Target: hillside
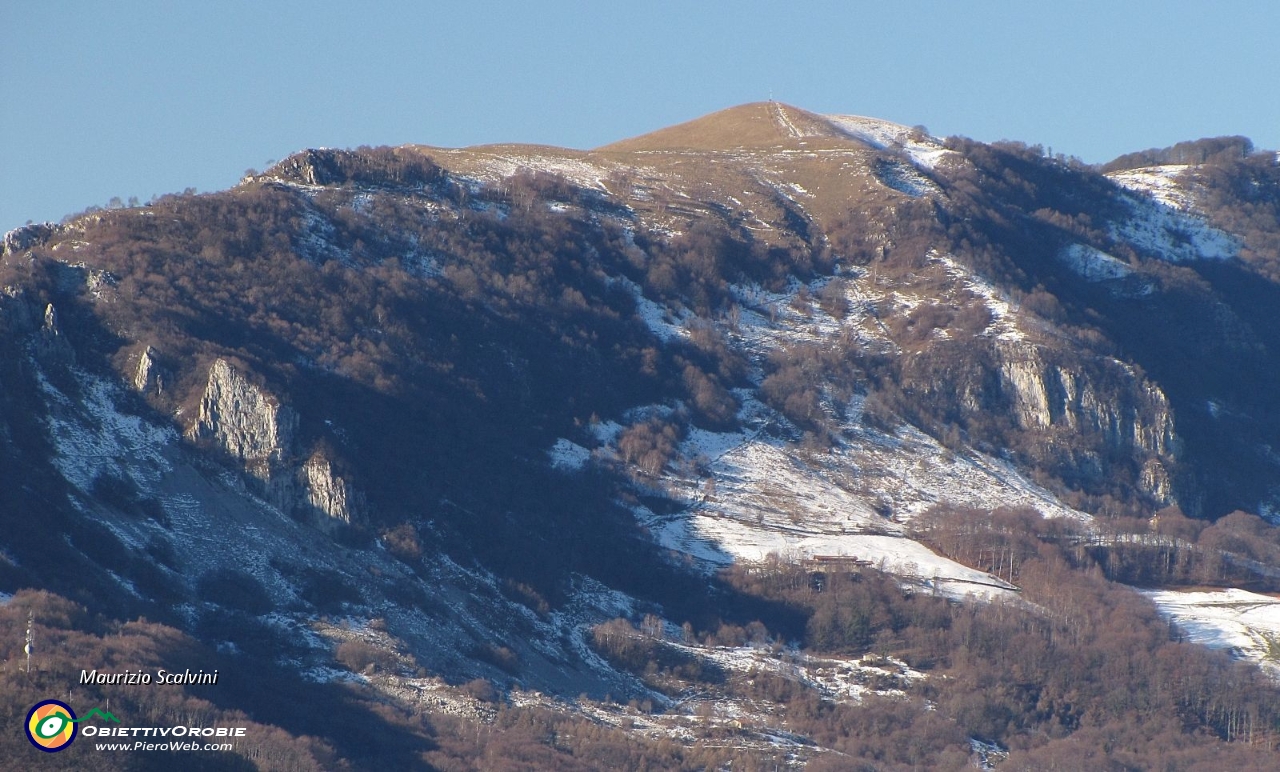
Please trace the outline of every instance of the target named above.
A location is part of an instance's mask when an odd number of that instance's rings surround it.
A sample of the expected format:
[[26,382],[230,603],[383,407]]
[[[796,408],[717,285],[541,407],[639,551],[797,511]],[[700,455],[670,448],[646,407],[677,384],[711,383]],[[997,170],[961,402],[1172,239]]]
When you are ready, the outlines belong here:
[[[1279,729],[1270,672],[1182,640],[1179,629],[1256,661],[1274,657],[1271,623],[1221,613],[1203,591],[1279,592],[1280,419],[1270,395],[1280,383],[1280,334],[1267,313],[1280,302],[1280,170],[1275,153],[1217,139],[1129,155],[1100,170],[1017,143],[985,144],[858,116],[823,116],[773,102],[746,105],[587,152],[525,145],[305,150],[223,192],[162,197],[142,207],[99,211],[6,233],[0,258],[0,547],[6,657],[21,660],[23,608],[53,609],[37,623],[97,655],[122,628],[142,637],[119,664],[219,657],[232,687],[181,694],[159,707],[125,686],[101,692],[127,715],[168,715],[199,699],[272,733],[272,745],[208,763],[312,766],[498,768],[489,745],[531,768],[810,766],[815,769],[1047,765],[1084,754],[1104,765],[1147,759],[1266,768]],[[334,719],[263,701],[265,691],[335,702]],[[64,657],[40,670],[41,686],[61,694],[76,663]],[[6,710],[19,716],[31,689],[7,686]],[[367,729],[343,736],[341,715]]]

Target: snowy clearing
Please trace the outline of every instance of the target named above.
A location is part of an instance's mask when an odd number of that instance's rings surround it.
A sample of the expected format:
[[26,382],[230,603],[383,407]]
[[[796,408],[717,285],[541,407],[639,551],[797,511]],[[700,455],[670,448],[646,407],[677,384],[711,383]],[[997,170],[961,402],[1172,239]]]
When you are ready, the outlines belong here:
[[991,314],[992,321],[988,331],[998,339],[1009,341],[1020,341],[1026,339],[1026,335],[1018,326],[1009,301],[993,284],[957,261],[952,256],[934,254],[933,259],[943,264],[951,276],[960,281],[965,288],[982,298]]
[[1189,168],[1187,165],[1164,165],[1137,169],[1114,172],[1107,175],[1113,181],[1128,190],[1149,196],[1165,206],[1184,211],[1191,211],[1193,204],[1192,196],[1176,181],[1180,174]]
[[1233,588],[1219,591],[1146,591],[1142,593],[1154,602],[1162,615],[1168,618],[1192,641],[1212,648],[1225,649],[1239,657],[1257,662],[1280,675],[1280,665],[1275,661],[1280,652],[1280,599],[1270,596]]

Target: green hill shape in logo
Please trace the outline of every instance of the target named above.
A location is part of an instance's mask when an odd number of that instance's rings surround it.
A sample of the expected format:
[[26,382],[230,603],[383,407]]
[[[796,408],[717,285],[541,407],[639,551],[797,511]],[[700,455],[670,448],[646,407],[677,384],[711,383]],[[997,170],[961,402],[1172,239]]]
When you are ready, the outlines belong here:
[[79,718],[71,720],[72,723],[81,723],[96,715],[109,722],[120,723],[119,719],[110,713],[94,707],[83,716]]

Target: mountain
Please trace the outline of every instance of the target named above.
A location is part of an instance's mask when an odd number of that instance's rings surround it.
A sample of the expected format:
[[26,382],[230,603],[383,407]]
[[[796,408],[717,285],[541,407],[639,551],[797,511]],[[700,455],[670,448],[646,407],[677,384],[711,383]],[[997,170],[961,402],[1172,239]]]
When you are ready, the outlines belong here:
[[[488,768],[529,768],[697,768],[784,763],[824,769],[1046,765],[1067,758],[1266,766],[1278,716],[1268,672],[1182,640],[1226,641],[1248,661],[1271,657],[1280,537],[1267,520],[1280,512],[1280,418],[1270,398],[1279,382],[1280,176],[1276,155],[1230,137],[1133,154],[1099,169],[1019,143],[986,144],[857,116],[824,116],[772,102],[749,104],[589,151],[518,145],[305,150],[223,192],[164,196],[143,207],[94,211],[5,234],[0,262],[0,507],[6,656],[19,662],[26,619],[73,648],[36,656],[38,681],[3,680],[9,713],[70,687],[81,669],[218,661],[225,682],[173,692],[161,706],[122,686],[85,690],[129,715],[170,716],[199,707],[268,736],[209,765]],[[1265,620],[1205,615],[1205,586],[1244,592]]]

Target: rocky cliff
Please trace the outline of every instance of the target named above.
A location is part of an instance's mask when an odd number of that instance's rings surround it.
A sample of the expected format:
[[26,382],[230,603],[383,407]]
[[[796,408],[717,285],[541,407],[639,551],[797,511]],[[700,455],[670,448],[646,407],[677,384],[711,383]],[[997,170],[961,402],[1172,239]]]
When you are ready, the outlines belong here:
[[159,395],[164,392],[165,384],[165,374],[157,360],[158,352],[150,346],[146,346],[137,357],[137,361],[133,371],[132,384],[139,393]]
[[294,463],[294,439],[298,418],[292,409],[264,390],[254,385],[224,359],[218,359],[210,367],[195,423],[186,432],[191,439],[210,441],[233,459],[241,463],[245,471],[259,482],[267,499],[286,512],[291,511],[297,496],[294,477],[289,467]]
[[359,521],[363,497],[353,490],[343,478],[335,475],[330,460],[321,453],[315,453],[299,469],[298,478],[306,497],[306,502],[318,515],[314,521],[323,528],[330,529],[340,524],[350,525],[353,521]]
[[1042,434],[1051,442],[1071,436],[1083,449],[1095,476],[1104,472],[1104,459],[1127,455],[1137,458],[1142,468],[1141,484],[1144,492],[1161,504],[1172,503],[1174,494],[1167,467],[1177,460],[1178,441],[1175,432],[1173,416],[1168,400],[1158,386],[1138,376],[1132,367],[1113,359],[1071,364],[1050,362],[1042,350],[1025,344],[1000,347],[999,379],[1019,429]]
[[276,471],[291,459],[297,418],[289,407],[280,404],[279,400],[251,383],[224,359],[218,359],[211,365],[196,421],[187,434],[194,439],[211,439],[232,457],[244,463],[245,469],[258,478],[268,482]]
[[[312,522],[325,529],[331,529],[340,523],[351,524],[358,517],[363,499],[342,477],[335,475],[330,459],[321,453],[312,454],[305,462],[299,463],[297,432],[299,420],[296,412],[273,395],[252,383],[224,359],[218,359],[211,365],[195,424],[188,430],[188,436],[196,440],[206,439],[213,442],[232,458],[242,463],[245,471],[262,483],[269,500],[286,513],[300,512],[313,514]],[[141,355],[135,375],[135,386],[140,389],[155,382],[154,350],[149,347]]]

